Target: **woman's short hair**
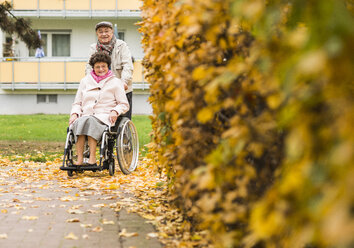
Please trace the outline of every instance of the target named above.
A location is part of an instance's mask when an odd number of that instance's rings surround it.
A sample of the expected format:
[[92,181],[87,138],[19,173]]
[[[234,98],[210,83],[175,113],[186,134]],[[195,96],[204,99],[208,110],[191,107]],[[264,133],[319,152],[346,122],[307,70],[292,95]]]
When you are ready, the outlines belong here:
[[103,62],[107,63],[108,67],[110,67],[111,63],[111,59],[109,55],[106,53],[101,51],[93,54],[90,58],[89,63],[91,65],[92,69],[96,63],[99,62]]

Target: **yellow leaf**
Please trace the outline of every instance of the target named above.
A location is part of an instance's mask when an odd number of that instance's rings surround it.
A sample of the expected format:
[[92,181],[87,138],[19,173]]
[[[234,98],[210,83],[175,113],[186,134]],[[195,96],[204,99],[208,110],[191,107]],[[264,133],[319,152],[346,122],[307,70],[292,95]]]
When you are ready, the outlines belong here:
[[86,228],[91,228],[92,226],[92,224],[80,224],[81,227]]
[[0,233],[0,239],[7,239],[8,238],[7,234],[2,233],[1,235]]
[[109,185],[108,189],[115,190],[120,188],[120,185],[115,183]]
[[22,216],[22,218],[20,219],[27,220],[37,220],[38,218],[38,216]]
[[154,233],[148,233],[146,238],[148,239],[151,238],[157,238],[158,237],[158,233],[152,232]]
[[195,69],[194,70],[192,74],[193,79],[195,80],[199,80],[204,79],[206,75],[206,71],[204,67],[200,66]]
[[102,232],[103,230],[103,228],[99,226],[98,226],[94,228],[90,231],[95,232]]
[[125,228],[119,233],[120,238],[121,237],[131,237],[138,236],[138,233],[134,232],[130,233],[129,234]]
[[314,51],[310,52],[304,56],[304,58],[299,62],[298,67],[299,72],[300,72],[304,74],[309,74],[320,73],[323,69],[325,65],[327,58],[327,57],[324,51],[320,50],[318,51]]
[[213,118],[214,114],[214,112],[209,108],[203,108],[202,110],[198,112],[197,117],[198,121],[202,122],[200,123],[205,123],[209,121]]
[[67,219],[66,222],[71,223],[81,222],[80,221],[78,218],[73,218],[71,219]]
[[78,240],[78,237],[72,232],[71,232],[66,236],[64,237],[65,239],[74,240]]
[[111,221],[104,219],[102,220],[102,224],[107,225],[113,225],[116,223],[113,221]]

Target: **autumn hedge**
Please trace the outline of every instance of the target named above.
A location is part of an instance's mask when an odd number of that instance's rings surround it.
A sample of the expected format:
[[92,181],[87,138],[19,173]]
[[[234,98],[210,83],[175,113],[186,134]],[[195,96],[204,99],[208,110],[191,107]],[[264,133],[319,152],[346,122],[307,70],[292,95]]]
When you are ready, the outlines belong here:
[[354,114],[353,103],[353,72],[354,64],[352,54],[354,41],[353,2],[342,0],[292,0],[287,1],[241,0],[168,0],[163,1],[143,0],[141,29],[145,53],[144,64],[151,91],[150,101],[153,108],[153,146],[151,150],[161,169],[168,172],[171,197],[184,214],[186,230],[208,229],[216,247],[301,247],[305,245],[316,247],[350,247],[354,242],[352,231],[354,226],[353,211],[354,202],[353,133]]

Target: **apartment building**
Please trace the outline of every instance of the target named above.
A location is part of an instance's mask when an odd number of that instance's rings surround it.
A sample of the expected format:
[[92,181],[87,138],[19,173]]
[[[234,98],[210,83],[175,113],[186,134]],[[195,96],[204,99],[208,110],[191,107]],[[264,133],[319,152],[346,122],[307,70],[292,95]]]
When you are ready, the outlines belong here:
[[29,50],[24,43],[15,36],[0,32],[0,114],[31,114],[35,113],[56,114],[64,114],[69,113],[80,81],[85,74],[85,65],[88,58],[89,45],[97,41],[95,31],[95,24],[101,21],[109,21],[117,26],[116,30],[119,38],[127,42],[135,60],[134,64],[133,85],[134,92],[133,97],[133,114],[151,114],[151,107],[147,100],[149,93],[149,84],[145,81],[141,61],[143,57],[143,51],[140,43],[141,37],[136,24],[141,20],[139,8],[141,4],[140,0],[6,0],[13,5],[13,15],[30,19],[34,30],[40,30],[41,36],[44,43],[43,48],[46,57],[40,58],[35,57],[35,50]]

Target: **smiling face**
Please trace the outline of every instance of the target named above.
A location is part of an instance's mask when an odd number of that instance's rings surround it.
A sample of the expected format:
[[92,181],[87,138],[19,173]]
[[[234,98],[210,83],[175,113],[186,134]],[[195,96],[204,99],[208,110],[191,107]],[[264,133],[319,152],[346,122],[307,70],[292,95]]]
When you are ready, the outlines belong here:
[[105,62],[97,62],[96,64],[95,62],[93,69],[96,75],[99,76],[103,76],[107,73],[109,68],[108,69],[108,64]]
[[110,27],[106,27],[105,26],[98,28],[96,32],[98,39],[102,44],[109,44],[112,39],[113,35],[114,34],[112,29]]

